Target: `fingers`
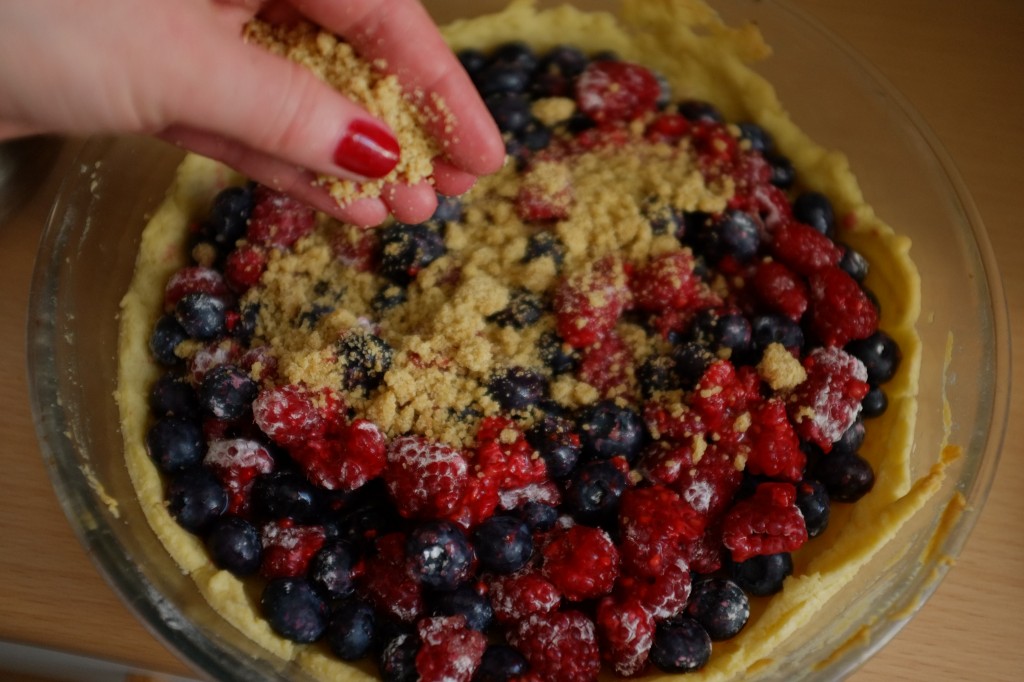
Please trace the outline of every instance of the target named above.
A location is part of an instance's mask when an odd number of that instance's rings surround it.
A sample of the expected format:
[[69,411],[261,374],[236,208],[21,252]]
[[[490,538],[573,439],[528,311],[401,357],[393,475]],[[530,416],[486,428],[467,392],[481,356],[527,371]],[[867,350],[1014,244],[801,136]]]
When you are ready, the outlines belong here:
[[[498,130],[468,76],[444,41],[430,16],[417,0],[348,0],[342,3],[331,0],[306,0],[301,7],[311,19],[346,38],[365,58],[386,60],[388,70],[395,73],[409,92],[435,93],[443,104],[442,116],[432,117],[433,135],[443,143],[445,154],[454,166],[474,175],[488,174],[500,168],[504,160],[505,150]],[[436,107],[437,103],[429,95],[423,104]]]
[[374,198],[360,199],[341,207],[326,189],[316,184],[312,173],[269,154],[250,148],[239,142],[204,131],[175,125],[157,135],[170,142],[226,164],[259,183],[294,196],[315,208],[343,221],[363,227],[379,225],[387,218],[390,210],[383,200]]

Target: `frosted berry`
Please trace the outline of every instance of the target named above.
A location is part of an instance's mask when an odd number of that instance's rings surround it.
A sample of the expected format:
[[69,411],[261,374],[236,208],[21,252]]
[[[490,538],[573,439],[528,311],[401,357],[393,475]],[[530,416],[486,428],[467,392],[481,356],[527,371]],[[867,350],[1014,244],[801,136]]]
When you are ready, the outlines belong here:
[[577,601],[595,598],[610,592],[618,575],[620,558],[617,549],[606,532],[600,529],[581,525],[576,525],[566,529],[553,531],[548,543],[540,550],[543,557],[542,574],[556,586],[568,600]]
[[595,623],[603,660],[608,663],[617,674],[626,677],[630,677],[643,671],[647,664],[648,655],[654,639],[655,621],[651,614],[635,600],[622,601],[609,597],[600,601],[597,608]]
[[596,682],[601,666],[600,654],[594,625],[587,617],[577,611],[568,610],[541,614],[533,614],[519,623],[509,634],[510,642],[520,650],[530,663],[531,670],[543,680],[550,682]]
[[439,518],[454,510],[467,486],[468,468],[465,460],[458,451],[447,445],[416,436],[402,436],[391,441],[387,450],[387,463],[383,476],[391,496],[402,515],[408,518]]
[[795,551],[807,541],[808,535],[803,516],[796,504],[796,491],[793,485],[786,483],[761,483],[753,496],[737,502],[724,517],[722,529],[723,544],[732,551],[734,561],[742,562],[753,556],[776,554]]
[[449,521],[430,521],[418,526],[409,533],[405,547],[406,562],[412,575],[426,587],[441,590],[451,590],[468,579],[474,566],[474,550],[466,536],[459,527]]
[[697,671],[704,667],[710,658],[712,646],[708,633],[693,618],[684,617],[659,625],[655,633],[649,657],[652,663],[662,670],[675,673],[685,673]]
[[176,355],[175,350],[179,344],[189,339],[189,334],[174,315],[169,314],[160,317],[154,326],[150,336],[148,346],[151,353],[156,361],[165,366],[173,366],[182,362],[182,358]]
[[262,576],[267,578],[288,577],[296,577],[305,575],[314,556],[318,553],[325,543],[325,534],[323,528],[317,525],[296,525],[289,520],[268,522],[261,528],[263,555],[260,571]]
[[252,406],[254,420],[264,434],[276,443],[285,446],[293,445],[322,437],[326,428],[326,424],[320,412],[314,404],[312,396],[303,387],[289,384],[283,386],[267,388],[259,392]]
[[749,600],[745,592],[734,582],[725,578],[708,578],[697,583],[693,588],[690,602],[686,609],[686,613],[700,624],[714,641],[729,639],[737,635],[746,624],[750,614]]
[[629,407],[620,405],[612,400],[603,400],[585,408],[578,416],[577,425],[584,457],[605,460],[620,456],[629,461],[635,460],[644,442],[645,437],[643,421],[638,413]]
[[149,427],[146,436],[147,451],[159,469],[165,473],[174,473],[186,470],[200,463],[206,451],[206,446],[201,425],[192,418],[171,416],[159,419]]
[[529,569],[515,574],[491,576],[487,579],[494,614],[499,623],[508,624],[518,622],[535,613],[547,613],[557,608],[561,601],[561,593],[547,578]]
[[298,239],[311,233],[315,227],[316,215],[313,209],[288,195],[260,185],[253,192],[253,205],[246,232],[246,239],[253,244],[284,249],[294,244]]
[[471,582],[460,584],[455,590],[436,592],[429,598],[430,614],[436,616],[461,616],[465,618],[467,627],[485,633],[490,627],[494,619],[494,611],[489,597],[482,585]]
[[618,121],[627,122],[655,110],[660,91],[659,83],[652,72],[641,66],[625,62],[597,61],[588,65],[578,78],[576,86],[576,101],[580,111],[599,123]]
[[227,308],[223,300],[215,295],[200,292],[186,294],[176,304],[174,310],[175,318],[190,338],[201,340],[208,340],[216,338],[224,334],[226,330],[226,318]]
[[471,682],[473,674],[479,665],[487,645],[487,640],[483,634],[466,626],[465,618],[460,616],[424,618],[416,625],[421,643],[415,662],[420,682]]
[[408,569],[408,563],[405,553],[406,537],[404,533],[396,532],[380,536],[373,544],[366,557],[364,570],[357,581],[357,588],[378,610],[406,623],[412,623],[423,614],[425,607],[421,584]]
[[319,590],[321,594],[331,599],[338,599],[350,597],[354,593],[355,587],[354,582],[357,558],[353,546],[342,540],[336,540],[323,546],[313,557],[308,568],[308,576],[311,583]]
[[299,578],[279,578],[269,582],[264,589],[260,601],[261,610],[264,617],[275,632],[285,638],[298,643],[310,643],[318,640],[323,634],[327,626],[328,614],[328,607],[308,582]]
[[261,565],[262,549],[259,531],[250,523],[244,519],[236,516],[222,516],[213,523],[206,537],[205,544],[213,562],[217,567],[228,571],[237,576],[245,576],[255,574]]
[[214,368],[205,375],[199,389],[199,401],[206,413],[219,419],[228,420],[236,419],[242,416],[251,408],[251,404],[258,394],[258,387],[248,374],[235,365],[225,364]]

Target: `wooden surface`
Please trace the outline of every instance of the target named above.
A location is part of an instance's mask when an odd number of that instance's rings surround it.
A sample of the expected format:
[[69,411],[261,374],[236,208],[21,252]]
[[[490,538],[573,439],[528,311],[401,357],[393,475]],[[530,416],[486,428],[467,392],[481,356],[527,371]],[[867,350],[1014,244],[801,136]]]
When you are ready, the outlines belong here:
[[[989,232],[1006,287],[1014,338],[1024,338],[1024,239],[1020,238],[1024,214],[1020,199],[1024,191],[1024,3],[1011,0],[793,0],[855,48],[886,76],[922,115],[951,154],[973,196]],[[30,413],[25,372],[25,312],[35,247],[48,204],[57,185],[52,177],[38,186],[20,189],[18,206],[4,196],[0,214],[15,216],[0,228],[0,465],[5,493],[0,498],[0,639],[64,649],[178,675],[189,671],[138,623],[94,569],[57,505],[40,457]],[[1024,378],[1019,361],[1014,372],[1012,405],[1005,450],[988,503],[962,556],[923,611],[884,649],[852,678],[858,682],[889,680],[1024,680],[1024,530]],[[0,679],[12,679],[1,659]]]

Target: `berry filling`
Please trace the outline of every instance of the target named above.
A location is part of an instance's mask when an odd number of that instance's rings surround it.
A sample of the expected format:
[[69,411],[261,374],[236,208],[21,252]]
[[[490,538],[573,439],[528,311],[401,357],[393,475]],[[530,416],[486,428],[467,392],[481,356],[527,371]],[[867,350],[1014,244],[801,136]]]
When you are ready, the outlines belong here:
[[185,529],[202,537],[216,566],[257,583],[263,616],[278,635],[302,643],[322,640],[343,661],[375,657],[384,679],[595,681],[603,665],[621,676],[698,670],[714,655],[714,643],[742,633],[753,600],[771,598],[793,570],[792,555],[826,529],[831,504],[851,504],[870,491],[875,473],[858,452],[867,419],[885,410],[884,384],[898,371],[901,349],[879,326],[879,310],[863,284],[864,257],[834,240],[837,220],[828,196],[805,190],[767,132],[751,122],[727,123],[711,103],[673,98],[660,75],[643,66],[562,46],[542,54],[512,42],[486,54],[468,50],[460,56],[501,128],[514,163],[460,200],[447,198],[429,221],[366,232],[333,222],[278,192],[252,184],[222,190],[192,236],[216,262],[191,263],[170,277],[150,342],[153,357],[167,372],[153,388],[147,448],[166,481],[167,507]]

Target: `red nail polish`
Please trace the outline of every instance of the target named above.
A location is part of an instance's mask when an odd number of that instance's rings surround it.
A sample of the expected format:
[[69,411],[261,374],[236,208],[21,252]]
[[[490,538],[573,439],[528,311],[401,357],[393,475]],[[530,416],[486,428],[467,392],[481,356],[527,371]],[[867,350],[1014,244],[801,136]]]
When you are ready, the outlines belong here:
[[400,150],[397,140],[387,129],[372,121],[364,120],[356,120],[351,123],[334,151],[333,160],[339,166],[353,173],[370,178],[380,178],[392,171],[398,163]]

